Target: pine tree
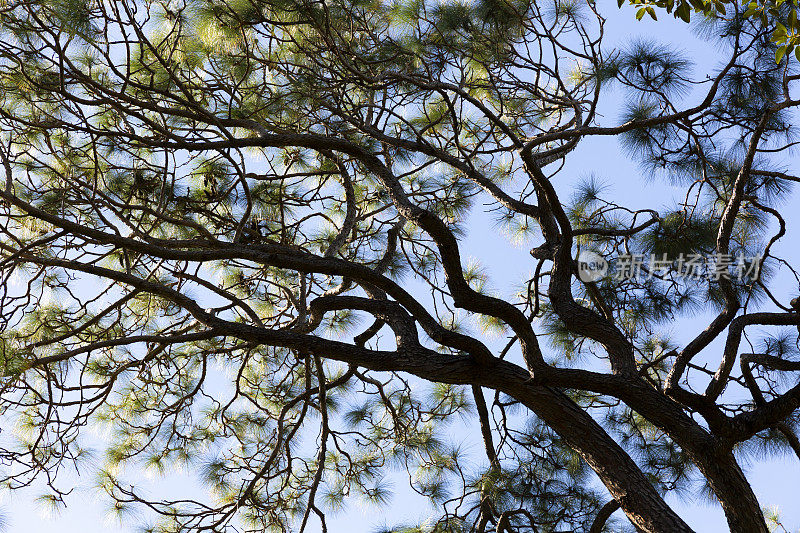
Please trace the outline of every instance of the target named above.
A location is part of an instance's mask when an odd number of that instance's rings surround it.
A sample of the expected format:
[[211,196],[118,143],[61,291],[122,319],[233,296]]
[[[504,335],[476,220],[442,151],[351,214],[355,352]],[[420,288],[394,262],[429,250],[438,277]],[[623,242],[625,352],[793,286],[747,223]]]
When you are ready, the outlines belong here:
[[[618,51],[605,45],[605,19],[593,1],[263,0],[56,1],[5,2],[0,9],[0,155],[6,177],[0,189],[0,478],[10,491],[36,483],[48,488],[41,501],[58,509],[68,500],[62,477],[70,467],[92,477],[120,517],[141,511],[151,523],[145,531],[327,531],[327,515],[362,501],[380,507],[391,501],[394,474],[431,502],[437,518],[422,524],[387,524],[390,531],[481,532],[605,531],[622,528],[669,533],[691,530],[665,499],[701,488],[720,503],[732,532],[767,532],[767,521],[740,464],[747,454],[800,453],[797,427],[800,309],[794,294],[776,293],[775,271],[797,273],[772,245],[789,235],[784,218],[795,177],[780,162],[793,146],[797,72],[774,36],[780,22],[729,9],[699,23],[702,35],[726,57],[713,74],[694,72],[691,57],[658,42],[637,41]],[[665,207],[659,197],[643,208],[621,204],[598,161],[596,174],[564,196],[562,182],[588,140],[611,135],[649,178],[681,188],[680,200]],[[519,243],[531,243],[529,274],[523,280],[498,279],[465,252],[474,223],[492,219]],[[186,466],[207,488],[202,500],[192,495],[152,496],[125,477],[131,468],[162,476]],[[587,281],[579,274],[576,255],[588,249],[610,266],[609,275]],[[687,342],[670,336],[671,328],[688,316],[710,317]],[[615,276],[632,256],[650,257],[641,276]],[[481,449],[479,459],[447,434],[460,427]],[[697,276],[687,276],[687,257],[716,258]],[[615,117],[606,112],[621,94],[627,104]],[[97,427],[112,437],[95,452]],[[732,275],[735,257],[746,275]]]

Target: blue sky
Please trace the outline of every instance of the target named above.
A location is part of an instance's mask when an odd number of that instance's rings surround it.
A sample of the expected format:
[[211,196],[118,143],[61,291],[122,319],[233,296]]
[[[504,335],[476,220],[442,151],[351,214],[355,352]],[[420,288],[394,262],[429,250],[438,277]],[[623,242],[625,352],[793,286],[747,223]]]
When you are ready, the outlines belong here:
[[[555,184],[563,199],[569,198],[572,188],[578,180],[592,173],[609,186],[609,194],[620,203],[633,207],[664,207],[681,190],[643,178],[637,164],[626,157],[615,138],[597,138],[582,142]],[[52,519],[45,517],[32,498],[43,491],[38,486],[13,495],[3,495],[0,506],[10,525],[9,531],[31,533],[98,533],[131,531],[130,524],[109,523],[105,517],[106,502],[101,502],[91,488],[93,480],[82,476],[74,494],[68,498],[69,508]],[[617,10],[610,1],[607,6],[606,46],[622,46],[640,36],[672,43],[679,48],[689,52],[695,63],[695,73],[710,72],[723,60],[718,49],[696,38],[685,24],[676,22],[664,15],[658,23],[647,19],[636,23],[632,9]],[[487,215],[475,215],[465,242],[464,257],[478,257],[490,274],[491,285],[503,292],[532,268],[527,246],[510,244],[498,226]],[[789,531],[800,531],[800,508],[797,504],[797,495],[800,489],[800,462],[793,455],[752,462],[745,467],[761,504],[766,507],[777,506]],[[402,489],[402,478],[393,480],[397,492],[386,509],[356,508],[335,516],[330,525],[332,531],[370,532],[378,525],[402,518],[413,519],[431,512],[425,503]],[[697,497],[671,502],[681,515],[699,532],[728,531],[722,513],[718,506]],[[796,264],[800,264],[800,250],[793,230],[800,222],[797,210],[790,209],[787,218],[788,233],[776,247],[776,251]],[[160,490],[179,492],[183,495],[199,490],[189,474],[177,472],[171,479],[156,481],[142,478],[142,482]],[[692,338],[705,324],[698,317],[676,321],[672,333],[676,341]],[[453,426],[452,439],[470,446],[474,437],[458,426]],[[781,274],[783,293],[796,294],[797,287]],[[710,360],[722,350],[719,340],[706,351]],[[696,102],[696,97],[688,95],[684,107],[689,107]],[[599,119],[606,124],[615,123],[612,115]],[[621,107],[622,101],[611,101],[608,109]],[[800,171],[795,163],[786,161],[795,172]],[[791,205],[798,205],[796,193]]]

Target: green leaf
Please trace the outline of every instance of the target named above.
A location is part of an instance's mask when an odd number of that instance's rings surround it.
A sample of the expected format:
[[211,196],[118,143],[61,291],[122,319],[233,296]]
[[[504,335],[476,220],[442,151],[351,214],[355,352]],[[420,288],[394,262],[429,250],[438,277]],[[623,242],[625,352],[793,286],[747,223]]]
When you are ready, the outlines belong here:
[[787,46],[781,46],[776,50],[775,55],[776,63],[780,63],[785,54],[787,50]]
[[743,16],[743,18],[750,18],[754,16],[758,13],[758,8],[751,5],[745,12]]
[[690,14],[691,14],[689,5],[685,3],[682,3],[675,12],[675,15],[680,18],[685,22],[690,22]]

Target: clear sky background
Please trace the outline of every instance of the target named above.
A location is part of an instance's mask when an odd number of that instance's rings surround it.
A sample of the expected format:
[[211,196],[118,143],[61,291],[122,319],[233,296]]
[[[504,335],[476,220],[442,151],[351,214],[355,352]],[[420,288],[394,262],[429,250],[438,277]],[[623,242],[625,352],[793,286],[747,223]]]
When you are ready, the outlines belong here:
[[[554,183],[563,200],[568,199],[576,182],[592,173],[610,187],[607,196],[628,207],[666,207],[681,190],[643,178],[638,164],[626,157],[615,137],[584,140],[569,158],[569,164]],[[39,486],[12,495],[4,494],[0,500],[0,508],[12,533],[127,533],[134,530],[135,523],[121,524],[106,520],[107,502],[98,499],[90,475],[77,479],[75,492],[67,499],[69,507],[54,517],[47,517],[32,499],[43,491]],[[675,21],[663,14],[657,23],[646,19],[637,23],[632,9],[617,10],[614,2],[605,2],[606,26],[606,51],[611,46],[623,46],[639,37],[672,43],[693,57],[696,76],[712,72],[725,58],[722,51],[711,43],[697,39],[686,25]],[[509,296],[517,281],[534,266],[528,253],[528,243],[513,246],[489,215],[475,214],[465,241],[464,258],[478,258],[490,274],[491,286]],[[762,505],[766,507],[778,506],[788,531],[800,531],[800,462],[793,455],[752,461],[746,468],[748,476]],[[432,513],[425,501],[404,490],[402,476],[392,480],[396,493],[385,509],[355,507],[332,517],[329,531],[370,532],[380,525],[404,519],[412,520]],[[723,532],[727,530],[720,506],[691,494],[680,501],[670,501],[675,509],[697,532]],[[796,228],[800,223],[798,195],[796,191],[786,210],[788,234],[775,246],[775,252],[800,266],[800,248]],[[199,490],[189,472],[177,473],[165,480],[140,479],[155,490],[171,492],[174,497],[185,497]],[[697,317],[676,321],[672,332],[674,340],[681,342],[691,338],[706,324]],[[475,444],[475,436],[454,425],[451,438],[469,448]],[[622,101],[612,101],[605,107],[608,114],[598,119],[605,125],[617,123],[612,111],[621,107]],[[783,275],[783,284],[776,294],[796,294],[798,288]],[[722,342],[718,341],[705,351],[711,361],[719,357]],[[691,107],[699,100],[696,95],[688,95],[681,108]],[[795,174],[800,170],[796,162],[786,159],[786,163]],[[308,531],[317,531],[313,522]]]

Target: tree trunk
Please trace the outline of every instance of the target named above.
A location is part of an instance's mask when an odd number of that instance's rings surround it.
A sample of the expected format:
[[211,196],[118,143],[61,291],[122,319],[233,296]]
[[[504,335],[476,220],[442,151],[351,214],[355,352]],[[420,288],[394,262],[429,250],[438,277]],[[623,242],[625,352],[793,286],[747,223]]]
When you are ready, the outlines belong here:
[[731,533],[768,533],[768,529],[759,503],[750,485],[731,451],[725,451],[717,453],[708,453],[698,465],[702,473],[708,480],[724,511]]
[[633,460],[606,432],[595,420],[562,393],[549,388],[524,386],[514,396],[533,411],[587,461],[633,524],[643,532],[652,533],[672,533],[691,532],[692,530],[666,503]]

